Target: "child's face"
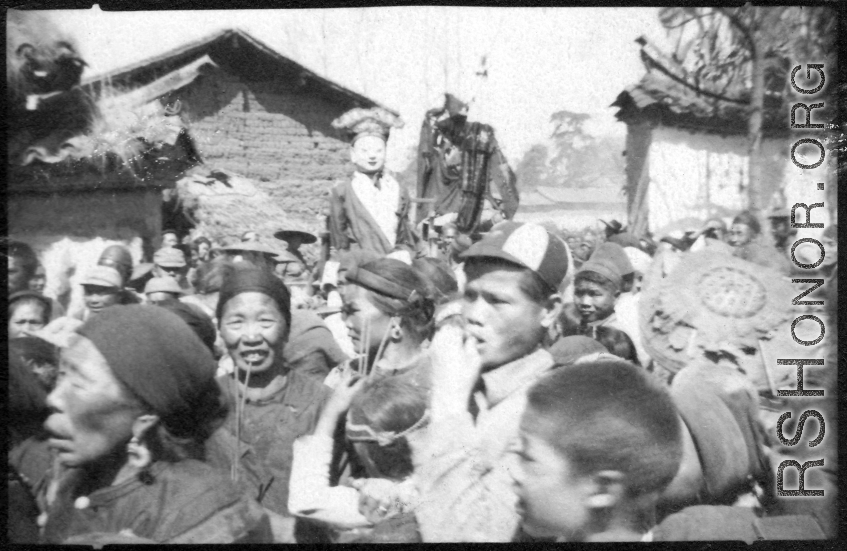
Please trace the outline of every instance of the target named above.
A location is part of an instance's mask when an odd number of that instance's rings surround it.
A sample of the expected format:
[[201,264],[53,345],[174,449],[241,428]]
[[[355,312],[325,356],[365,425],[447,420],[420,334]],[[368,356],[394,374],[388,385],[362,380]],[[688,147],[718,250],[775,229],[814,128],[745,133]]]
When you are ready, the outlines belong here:
[[580,280],[575,284],[574,295],[574,301],[581,318],[584,323],[589,323],[605,319],[614,312],[615,302],[618,294],[611,289],[594,282],[586,280]]
[[538,431],[534,431],[531,427],[537,427],[538,419],[530,410],[524,416],[520,432],[519,466],[513,476],[519,501],[518,509],[523,519],[523,528],[530,536],[539,538],[562,537],[569,541],[579,541],[583,539],[590,520],[589,500],[592,484],[589,477],[574,472],[567,458],[547,442]]

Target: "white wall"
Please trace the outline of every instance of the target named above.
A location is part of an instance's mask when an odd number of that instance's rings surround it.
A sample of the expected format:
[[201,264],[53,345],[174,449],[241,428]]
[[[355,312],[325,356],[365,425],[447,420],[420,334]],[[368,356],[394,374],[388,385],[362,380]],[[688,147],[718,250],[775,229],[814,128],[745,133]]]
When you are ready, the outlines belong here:
[[21,241],[30,245],[36,253],[45,269],[47,282],[44,294],[55,299],[70,290],[71,296],[67,314],[74,314],[84,309],[81,281],[87,271],[96,264],[103,251],[110,245],[117,244],[127,247],[132,255],[134,264],[139,263],[142,257],[142,238],[131,230],[126,230],[125,239],[116,240],[99,237],[91,238],[56,235],[10,234],[10,239]]
[[[746,208],[746,190],[743,186],[747,179],[748,165],[746,136],[723,137],[712,134],[698,134],[658,125],[653,131],[653,140],[649,155],[649,178],[648,198],[650,227],[654,232],[680,219],[691,217],[703,220],[711,215],[723,215],[729,217]],[[797,202],[811,203],[824,201],[824,192],[818,191],[815,185],[818,181],[826,181],[826,169],[822,166],[817,169],[804,171],[796,167],[789,158],[791,144],[801,136],[763,140],[762,151],[764,161],[762,173],[767,189],[774,191],[784,186],[787,207]],[[797,154],[798,162],[814,163],[819,155],[814,148],[808,148],[811,158],[804,160]],[[816,209],[814,221],[828,222],[824,209]],[[830,185],[836,185],[833,178]]]

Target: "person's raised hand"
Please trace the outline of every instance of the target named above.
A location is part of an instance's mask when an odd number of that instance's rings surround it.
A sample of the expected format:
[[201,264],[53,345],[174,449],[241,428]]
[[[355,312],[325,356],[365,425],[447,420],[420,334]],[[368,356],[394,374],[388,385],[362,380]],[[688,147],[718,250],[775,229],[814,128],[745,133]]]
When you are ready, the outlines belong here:
[[464,329],[448,323],[438,330],[431,343],[430,350],[432,365],[432,387],[433,405],[437,410],[444,406],[460,408],[464,409],[471,393],[479,377],[481,369],[481,362],[477,349],[477,341],[472,337],[466,337]]
[[328,436],[334,436],[339,420],[349,408],[353,398],[367,380],[348,367],[341,371],[332,393],[323,408],[313,434]]
[[346,369],[342,371],[337,384],[334,389],[325,407],[340,415],[346,412],[349,408],[353,398],[357,392],[361,389],[367,379],[361,376],[351,369]]

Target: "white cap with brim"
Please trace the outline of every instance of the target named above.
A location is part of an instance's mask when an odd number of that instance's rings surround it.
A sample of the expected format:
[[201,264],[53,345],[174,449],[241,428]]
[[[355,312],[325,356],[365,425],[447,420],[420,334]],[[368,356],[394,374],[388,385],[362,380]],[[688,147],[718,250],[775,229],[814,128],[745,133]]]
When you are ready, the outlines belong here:
[[178,294],[184,294],[185,292],[174,278],[170,277],[154,277],[149,280],[145,286],[144,291],[145,294],[160,292],[164,292]]
[[112,288],[119,290],[123,287],[123,282],[120,274],[114,268],[106,266],[99,265],[91,268],[87,273],[81,283],[83,285],[91,285],[103,287]]

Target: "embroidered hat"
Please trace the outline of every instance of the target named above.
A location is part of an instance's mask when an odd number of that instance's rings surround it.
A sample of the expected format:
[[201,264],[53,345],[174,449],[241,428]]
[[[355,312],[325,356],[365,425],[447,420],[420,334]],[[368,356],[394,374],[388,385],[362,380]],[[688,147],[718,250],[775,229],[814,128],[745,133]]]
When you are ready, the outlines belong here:
[[331,123],[333,127],[344,132],[348,138],[353,143],[361,137],[366,136],[375,136],[387,141],[391,127],[402,128],[404,123],[397,115],[383,108],[376,107],[367,109],[361,108],[355,108],[343,114]]
[[507,221],[496,225],[478,242],[474,244],[460,256],[464,258],[498,258],[532,270],[553,290],[557,290],[568,270],[568,258],[567,245],[560,239],[552,235],[538,224]]
[[153,261],[155,265],[163,267],[174,268],[181,268],[187,265],[183,251],[179,249],[164,247],[157,250],[154,254]]

